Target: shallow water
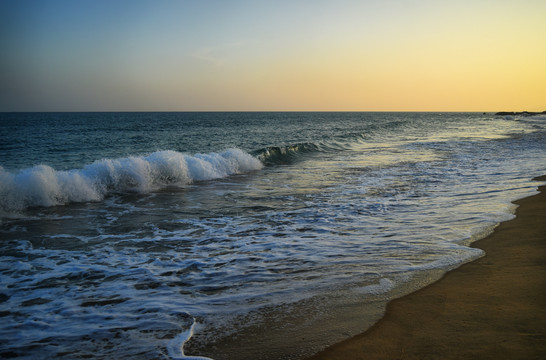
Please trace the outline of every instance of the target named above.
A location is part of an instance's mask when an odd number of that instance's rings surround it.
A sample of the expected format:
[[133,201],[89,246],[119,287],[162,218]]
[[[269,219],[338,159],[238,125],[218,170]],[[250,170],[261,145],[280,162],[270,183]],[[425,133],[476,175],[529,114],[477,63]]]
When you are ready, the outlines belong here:
[[3,219],[0,228],[0,315],[0,354],[33,357],[159,358],[182,357],[181,345],[196,319],[194,338],[185,346],[186,353],[217,358],[298,358],[359,331],[378,319],[387,300],[429,283],[448,270],[482,255],[482,251],[466,246],[512,215],[511,201],[534,193],[538,184],[530,180],[546,169],[545,117],[507,118],[471,113],[87,113],[39,114],[0,114],[0,213]]

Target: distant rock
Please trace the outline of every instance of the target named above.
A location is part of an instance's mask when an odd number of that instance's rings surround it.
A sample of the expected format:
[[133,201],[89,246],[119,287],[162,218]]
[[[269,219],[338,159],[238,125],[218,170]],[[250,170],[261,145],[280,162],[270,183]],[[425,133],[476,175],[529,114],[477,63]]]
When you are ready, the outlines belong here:
[[542,115],[546,115],[546,111],[540,112],[532,112],[525,111],[521,112],[498,112],[494,114],[497,116],[512,116],[519,115],[523,116]]

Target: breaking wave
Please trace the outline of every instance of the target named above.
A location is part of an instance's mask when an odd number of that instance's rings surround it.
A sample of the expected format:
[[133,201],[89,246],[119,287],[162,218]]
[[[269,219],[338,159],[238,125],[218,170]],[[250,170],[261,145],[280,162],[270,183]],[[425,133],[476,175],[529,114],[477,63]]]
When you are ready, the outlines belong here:
[[266,165],[275,165],[292,164],[302,158],[304,154],[306,154],[323,151],[322,150],[321,146],[313,143],[300,143],[300,144],[281,146],[273,146],[264,148],[254,152],[255,156]]
[[218,179],[232,175],[261,169],[263,165],[261,161],[240,149],[230,149],[220,153],[188,155],[173,151],[159,151],[146,156],[99,160],[82,168],[68,171],[58,171],[47,165],[39,165],[13,173],[0,166],[0,217],[18,213],[26,208],[40,206],[46,207],[76,202],[99,201],[113,193],[146,193],[170,186],[182,186],[198,181]]

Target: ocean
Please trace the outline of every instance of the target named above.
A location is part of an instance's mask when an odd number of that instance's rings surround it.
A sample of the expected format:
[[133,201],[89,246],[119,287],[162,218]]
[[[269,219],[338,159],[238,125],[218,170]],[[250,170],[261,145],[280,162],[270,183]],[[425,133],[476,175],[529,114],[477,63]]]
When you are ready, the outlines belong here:
[[515,206],[510,202],[536,193],[539,183],[531,179],[546,173],[546,116],[500,116],[478,113],[299,112],[153,113],[0,113],[0,358],[192,359],[201,356],[216,359],[299,359],[366,329],[382,316],[387,302],[438,280],[445,272],[485,255],[469,244],[489,234],[498,223],[513,217]]

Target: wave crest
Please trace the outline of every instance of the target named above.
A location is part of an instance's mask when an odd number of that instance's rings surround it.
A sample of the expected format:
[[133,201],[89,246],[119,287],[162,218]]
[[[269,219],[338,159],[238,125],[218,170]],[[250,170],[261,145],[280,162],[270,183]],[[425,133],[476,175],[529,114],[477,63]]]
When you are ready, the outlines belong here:
[[266,165],[274,165],[291,164],[300,159],[303,154],[321,151],[320,146],[313,143],[301,143],[295,145],[267,147],[255,152],[256,157],[262,161]]
[[145,193],[169,186],[182,186],[193,182],[223,178],[232,175],[261,169],[263,165],[258,159],[239,149],[230,149],[220,153],[188,155],[173,151],[159,151],[143,157],[132,157],[117,159],[103,159],[87,165],[82,169],[66,171],[57,171],[48,165],[39,165],[14,173],[7,171],[0,166],[0,217],[19,212],[29,207],[62,205],[73,202],[99,201],[109,194],[133,192]]

